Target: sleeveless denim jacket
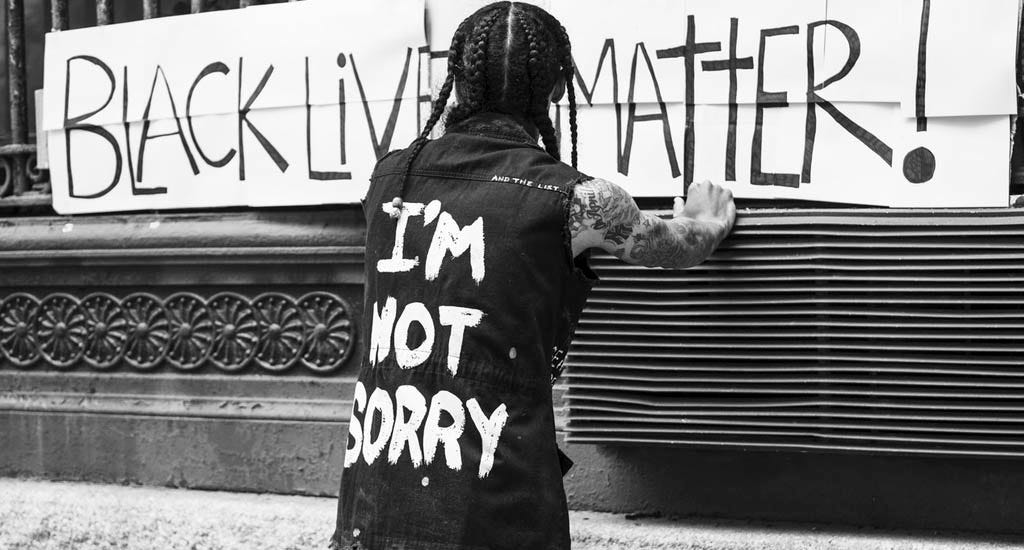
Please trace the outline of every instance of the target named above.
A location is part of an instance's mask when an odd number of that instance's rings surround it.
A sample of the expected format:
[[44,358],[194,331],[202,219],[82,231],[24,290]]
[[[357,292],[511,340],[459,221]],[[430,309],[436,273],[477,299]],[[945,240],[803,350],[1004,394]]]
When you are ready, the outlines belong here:
[[499,114],[482,114],[448,129],[445,135],[426,144],[412,166],[400,209],[393,206],[407,158],[405,149],[388,154],[377,164],[364,205],[367,223],[363,358],[355,393],[339,500],[337,527],[331,542],[334,548],[462,550],[471,549],[567,549],[570,545],[567,508],[552,408],[551,382],[559,369],[594,277],[584,261],[572,259],[567,213],[573,187],[586,177],[547,154],[513,119]]

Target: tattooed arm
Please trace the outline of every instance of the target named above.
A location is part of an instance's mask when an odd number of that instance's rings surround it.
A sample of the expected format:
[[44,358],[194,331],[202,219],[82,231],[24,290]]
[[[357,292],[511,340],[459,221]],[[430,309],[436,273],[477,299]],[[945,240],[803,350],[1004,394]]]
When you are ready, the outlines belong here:
[[708,182],[695,183],[690,186],[687,202],[676,197],[672,219],[664,219],[641,211],[631,196],[616,184],[600,179],[594,179],[576,186],[570,213],[573,253],[577,255],[590,248],[601,248],[628,263],[651,267],[684,268],[695,266],[707,259],[732,228],[735,218],[735,208],[730,191]]

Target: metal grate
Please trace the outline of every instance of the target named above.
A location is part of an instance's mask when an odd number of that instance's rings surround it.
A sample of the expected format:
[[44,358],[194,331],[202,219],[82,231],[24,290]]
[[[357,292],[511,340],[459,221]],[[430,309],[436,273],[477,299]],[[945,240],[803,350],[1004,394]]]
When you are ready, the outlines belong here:
[[588,304],[567,362],[568,441],[577,443],[638,444],[988,456],[1024,456],[1024,211],[1007,210],[766,210],[744,212],[734,233],[707,263],[683,272],[632,267],[609,256],[594,257],[593,265],[603,279]]

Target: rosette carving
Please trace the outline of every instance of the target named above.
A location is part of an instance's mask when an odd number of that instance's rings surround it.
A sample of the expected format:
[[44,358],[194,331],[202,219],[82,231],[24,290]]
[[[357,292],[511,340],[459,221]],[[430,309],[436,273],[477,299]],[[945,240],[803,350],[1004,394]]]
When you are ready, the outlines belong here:
[[188,293],[178,293],[165,299],[165,307],[168,315],[170,331],[170,338],[166,357],[173,367],[182,370],[191,370],[199,367],[209,357],[216,334],[213,319],[204,301],[196,295]]
[[135,368],[146,370],[156,367],[164,358],[170,337],[170,326],[167,314],[161,302],[154,296],[142,293],[127,296],[122,302],[122,308],[128,321],[128,337],[124,359]]
[[258,333],[258,325],[255,314],[248,301],[242,296],[232,293],[220,293],[210,299],[209,306],[214,325],[215,335],[210,359],[213,364],[224,371],[232,372],[242,369],[255,355],[259,338]]
[[312,370],[323,373],[332,372],[340,368],[350,354],[353,341],[353,325],[350,318],[348,305],[339,297],[325,292],[314,292],[304,296],[297,302],[302,311],[307,335],[307,342],[301,357],[302,363]]
[[283,371],[295,364],[303,350],[306,338],[303,316],[295,302],[287,296],[275,293],[268,293],[259,296],[253,300],[253,306],[259,326],[259,344],[254,359],[260,367],[272,371]]
[[27,367],[39,360],[40,354],[35,334],[33,327],[39,303],[35,297],[21,292],[7,297],[0,307],[0,345],[7,359],[16,366]]
[[71,367],[83,357],[88,337],[88,329],[85,315],[77,300],[73,297],[65,294],[53,294],[44,299],[38,307],[34,325],[40,353],[52,365],[59,368]]
[[116,298],[104,293],[95,293],[84,298],[81,303],[88,335],[84,352],[84,360],[93,367],[99,369],[108,369],[114,367],[123,357],[129,336],[129,328],[128,319]]

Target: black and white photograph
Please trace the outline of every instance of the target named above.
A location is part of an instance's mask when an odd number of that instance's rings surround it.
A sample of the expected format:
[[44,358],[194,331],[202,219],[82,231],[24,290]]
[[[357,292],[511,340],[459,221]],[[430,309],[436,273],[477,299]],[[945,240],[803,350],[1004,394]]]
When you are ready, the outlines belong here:
[[1024,547],[1024,0],[3,0],[0,107],[0,550],[1000,550]]

